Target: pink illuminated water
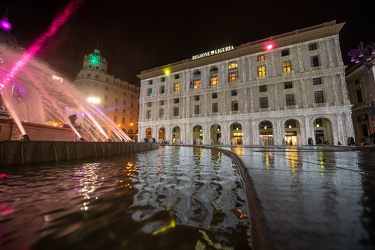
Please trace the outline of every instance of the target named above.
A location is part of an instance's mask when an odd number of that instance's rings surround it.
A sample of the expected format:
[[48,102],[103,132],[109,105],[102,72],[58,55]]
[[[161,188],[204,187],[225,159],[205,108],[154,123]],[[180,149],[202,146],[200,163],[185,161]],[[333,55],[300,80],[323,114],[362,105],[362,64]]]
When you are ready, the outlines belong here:
[[[106,141],[110,139],[113,141],[127,141],[131,140],[123,131],[119,129],[115,123],[109,120],[107,116],[87,102],[83,96],[77,91],[72,83],[66,80],[61,81],[55,76],[59,74],[53,70],[43,61],[33,58],[7,83],[1,93],[6,106],[12,116],[16,115],[19,121],[23,121],[40,124],[57,125],[69,124],[79,138],[83,138],[87,141]],[[22,55],[22,51],[17,51],[5,45],[0,44],[0,57],[3,62],[0,66],[0,78],[3,78],[9,71],[15,61]],[[73,114],[77,114],[80,127],[72,126],[68,116]],[[26,134],[24,130],[22,134]]]
[[[65,81],[61,81],[54,76],[59,75],[47,66],[49,65],[34,58],[35,55],[48,39],[53,36],[60,27],[66,22],[69,17],[79,6],[84,0],[72,0],[67,6],[54,20],[47,31],[40,36],[26,52],[16,51],[4,45],[0,45],[0,79],[0,91],[7,108],[22,135],[26,135],[26,132],[22,125],[22,121],[42,124],[59,125],[68,124],[79,139],[94,141],[110,139],[116,141],[130,141],[130,138],[112,122],[101,112],[86,102],[84,98],[78,94],[71,83]],[[72,125],[68,117],[77,111],[87,115],[82,120],[82,124],[75,126]]]

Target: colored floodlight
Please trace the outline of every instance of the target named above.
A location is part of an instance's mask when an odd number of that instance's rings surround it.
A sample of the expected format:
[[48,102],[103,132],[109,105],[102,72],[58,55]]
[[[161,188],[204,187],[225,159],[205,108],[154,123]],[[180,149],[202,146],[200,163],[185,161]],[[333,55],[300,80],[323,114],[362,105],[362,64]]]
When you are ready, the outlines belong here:
[[273,42],[269,42],[264,45],[264,49],[267,51],[272,51],[270,50],[274,49],[275,45]]
[[0,25],[1,29],[5,30],[6,31],[10,31],[12,29],[12,25],[8,20],[6,17],[2,17],[2,19],[0,21]]

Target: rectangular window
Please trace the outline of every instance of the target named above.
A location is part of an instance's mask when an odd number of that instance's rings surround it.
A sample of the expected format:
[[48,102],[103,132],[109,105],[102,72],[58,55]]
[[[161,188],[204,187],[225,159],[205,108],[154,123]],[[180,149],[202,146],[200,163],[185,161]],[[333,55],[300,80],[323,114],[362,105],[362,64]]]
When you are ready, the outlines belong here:
[[178,104],[179,102],[179,98],[174,98],[174,104]]
[[194,96],[194,100],[197,101],[201,100],[200,99],[200,97],[201,96],[198,95]]
[[231,96],[237,96],[237,90],[232,90],[231,92]]
[[179,107],[174,107],[173,111],[173,115],[175,116],[179,116]]
[[195,80],[192,82],[194,82],[193,86],[194,84],[194,89],[197,89],[201,87],[201,83],[200,80]]
[[291,82],[285,82],[284,85],[284,89],[288,89],[293,88],[293,83]]
[[148,102],[147,105],[147,107],[152,107],[152,103],[150,102]]
[[322,83],[322,79],[320,78],[313,78],[313,85],[321,85]]
[[164,109],[160,109],[159,112],[159,118],[164,118]]
[[147,96],[152,96],[152,88],[149,88],[147,91]]
[[218,84],[218,77],[216,76],[214,76],[210,78],[210,86],[212,87],[216,87]]
[[259,86],[259,91],[262,92],[267,92],[267,85],[263,85]]
[[358,103],[362,103],[363,101],[362,93],[360,89],[356,91],[356,94]]
[[258,66],[257,69],[257,73],[258,77],[265,77],[266,75],[266,66],[262,65],[264,66]]
[[281,55],[282,57],[290,55],[290,53],[289,49],[285,49],[287,50],[283,50],[281,51]]
[[264,61],[265,60],[265,56],[263,53],[262,55],[258,55],[257,57],[257,61]]
[[125,117],[122,117],[122,124],[126,123],[125,122]]
[[164,94],[165,92],[165,86],[160,86],[160,94]]
[[212,99],[216,99],[217,97],[217,93],[212,93]]
[[310,58],[310,66],[313,67],[319,67],[320,65],[319,66],[319,61],[318,56],[313,56],[311,57]]
[[180,77],[180,75],[179,74],[175,74],[174,77],[174,79],[179,79]]
[[150,79],[148,82],[149,85],[152,85],[153,83],[152,79],[151,81]]
[[315,43],[311,44],[309,44],[308,47],[309,52],[310,51],[318,49],[317,48],[317,44]]
[[161,106],[165,105],[164,104],[164,100],[161,100],[160,103]]
[[290,61],[287,61],[283,62],[283,72],[286,73],[290,73],[291,71],[291,63]]
[[165,82],[165,77],[161,77],[161,82]]
[[218,111],[218,103],[212,103],[212,113],[217,113]]
[[237,72],[232,72],[228,73],[228,82],[237,82],[238,78],[238,72],[236,71]]
[[174,83],[174,92],[179,92],[180,90],[180,84],[178,83]]
[[359,78],[358,80],[357,78],[355,81],[355,84],[359,84],[360,82]]
[[238,101],[232,101],[231,106],[231,111],[238,111]]
[[194,105],[194,114],[200,114],[200,106],[198,105]]
[[314,92],[315,98],[315,103],[324,103],[323,91],[316,91]]
[[260,100],[260,108],[268,108],[268,97],[261,97]]
[[287,106],[291,106],[295,105],[294,100],[294,95],[292,94],[287,94],[286,97],[286,104]]
[[146,118],[149,119],[151,118],[151,110],[147,110],[146,113]]

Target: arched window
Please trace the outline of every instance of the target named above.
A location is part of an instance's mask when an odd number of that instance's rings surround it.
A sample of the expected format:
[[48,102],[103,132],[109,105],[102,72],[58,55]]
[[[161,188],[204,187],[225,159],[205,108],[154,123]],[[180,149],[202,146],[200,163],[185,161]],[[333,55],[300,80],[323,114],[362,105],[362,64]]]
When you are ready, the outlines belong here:
[[229,63],[228,70],[228,82],[233,83],[238,81],[238,64],[234,62],[230,64]]
[[210,86],[212,87],[216,87],[218,84],[218,68],[216,67],[212,67],[210,70],[210,80],[209,78]]
[[198,89],[201,88],[201,72],[198,70],[193,73],[193,78],[191,82],[190,83],[190,88]]

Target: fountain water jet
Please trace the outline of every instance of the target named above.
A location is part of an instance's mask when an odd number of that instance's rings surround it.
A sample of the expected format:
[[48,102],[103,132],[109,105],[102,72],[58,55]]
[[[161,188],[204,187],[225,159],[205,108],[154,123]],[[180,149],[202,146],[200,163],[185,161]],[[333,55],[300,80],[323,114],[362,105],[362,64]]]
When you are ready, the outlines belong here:
[[[55,80],[57,73],[50,68],[46,63],[40,60],[33,58],[15,75],[8,82],[3,89],[1,93],[4,102],[12,117],[18,117],[18,127],[23,128],[21,121],[37,124],[53,124],[56,126],[68,126],[76,135],[76,140],[93,141],[131,141],[131,139],[112,121],[101,111],[86,101],[86,100],[75,88],[73,84],[66,80],[62,81]],[[0,66],[0,77],[3,78],[9,71],[12,67],[12,65],[21,55],[23,51],[0,44],[0,56],[3,62]],[[84,124],[72,124],[68,117],[73,114],[84,114],[83,121]],[[24,140],[28,139],[26,131],[20,129],[20,133]]]

